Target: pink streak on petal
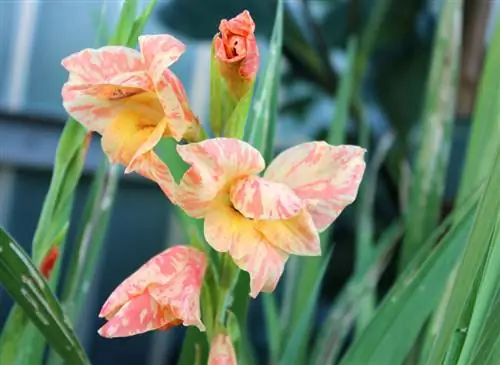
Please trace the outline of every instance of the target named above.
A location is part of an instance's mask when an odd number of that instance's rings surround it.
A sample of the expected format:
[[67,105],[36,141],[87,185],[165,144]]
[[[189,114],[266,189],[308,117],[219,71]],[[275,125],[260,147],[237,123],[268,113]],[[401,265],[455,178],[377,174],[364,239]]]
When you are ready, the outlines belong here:
[[116,77],[123,78],[123,74],[133,73],[143,73],[146,69],[140,53],[133,49],[120,46],[106,46],[98,49],[85,49],[77,53],[70,55],[62,60],[62,65],[72,76],[71,83],[88,84],[99,84],[106,83]]
[[243,270],[249,273],[251,280],[251,291],[250,295],[255,298],[260,291],[272,292],[275,288],[279,279],[282,274],[284,266],[288,256],[285,252],[271,244],[256,228],[256,222],[245,218],[228,205],[218,204],[206,214],[204,231],[207,242],[217,251],[229,253],[237,265]]
[[256,229],[262,233],[271,244],[290,254],[306,256],[317,256],[321,255],[321,251],[319,235],[315,226],[313,219],[305,208],[297,215],[289,219],[270,221],[272,220],[256,221]]
[[344,208],[355,200],[365,169],[364,155],[365,149],[355,146],[346,145],[338,146],[332,146],[324,142],[310,142],[295,146],[281,153],[270,165],[264,175],[266,179],[287,184],[305,202],[318,230],[323,231],[334,221]]
[[240,242],[239,245],[233,248],[231,253],[236,264],[243,270],[248,272],[250,276],[250,296],[254,298],[261,292],[274,292],[278,282],[282,275],[288,256],[285,252],[269,243],[267,239],[261,236],[259,241],[251,242],[252,249],[245,247],[250,242]]
[[302,200],[287,186],[283,184],[267,181],[257,176],[250,176],[241,179],[232,184],[230,191],[230,199],[234,207],[244,216],[248,218],[260,220],[271,220],[288,219],[300,213],[304,206]]
[[98,331],[101,336],[109,338],[124,337],[136,335],[163,327],[176,320],[176,318],[169,309],[161,306],[147,293],[145,293],[134,298],[120,308],[118,312],[103,326]]
[[237,363],[236,354],[230,336],[220,333],[215,336],[212,341],[210,347],[209,359],[207,365],[236,365]]
[[63,105],[69,114],[91,131],[96,131],[102,134],[108,122],[114,118],[119,109],[114,107],[125,97],[150,90],[152,86],[152,82],[146,72],[142,57],[139,52],[125,47],[113,46],[108,46],[97,49],[85,49],[66,58],[62,61],[62,65],[69,71],[69,80],[65,84],[62,91]]
[[184,260],[186,263],[183,269],[176,274],[175,279],[164,285],[152,285],[148,290],[151,296],[162,306],[169,306],[176,317],[182,319],[185,326],[194,325],[198,327],[200,331],[204,331],[205,328],[201,320],[200,305],[200,293],[207,264],[206,257],[202,252],[195,250],[190,250],[185,253]]
[[[138,38],[139,46],[147,68],[156,69],[164,69],[168,68],[179,59],[184,52],[186,47],[180,40],[170,35],[143,35]],[[155,65],[160,63],[160,66]]]
[[186,93],[180,81],[174,73],[168,69],[175,62],[176,62],[185,50],[185,45],[180,41],[174,37],[169,35],[149,35],[139,37],[140,48],[149,74],[154,83],[154,86],[164,110],[168,123],[170,133],[177,141],[181,140],[188,130],[194,126],[200,127],[197,119],[190,109]]
[[178,274],[188,265],[190,259],[200,260],[200,255],[205,255],[199,251],[189,246],[173,246],[155,256],[143,265],[120,284],[112,293],[104,304],[99,315],[101,317],[107,317],[118,311],[122,306],[130,300],[144,293],[148,286],[153,285],[165,285],[173,281]]
[[191,217],[200,217],[204,216],[212,201],[218,194],[228,187],[231,182],[238,178],[259,173],[264,168],[265,163],[260,153],[248,143],[236,139],[226,138],[216,138],[197,143],[192,143],[188,145],[177,146],[177,150],[181,158],[191,166],[182,178],[177,191],[176,201]]

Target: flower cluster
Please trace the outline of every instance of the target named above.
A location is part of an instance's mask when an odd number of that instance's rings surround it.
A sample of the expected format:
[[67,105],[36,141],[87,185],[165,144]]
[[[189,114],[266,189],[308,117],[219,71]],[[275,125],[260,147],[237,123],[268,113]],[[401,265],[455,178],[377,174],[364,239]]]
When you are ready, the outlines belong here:
[[[347,145],[333,146],[323,142],[310,142],[291,147],[280,154],[266,167],[262,155],[251,145],[237,138],[206,138],[205,130],[191,110],[182,83],[169,68],[185,51],[184,43],[169,35],[146,35],[139,38],[140,51],[120,46],[109,46],[98,49],[86,49],[64,59],[62,63],[70,75],[62,90],[63,104],[68,113],[90,131],[102,135],[102,148],[111,162],[123,165],[126,173],[135,172],[157,183],[168,198],[192,217],[204,220],[204,233],[206,241],[215,251],[228,254],[239,268],[250,275],[250,295],[255,298],[260,292],[274,291],[289,255],[315,256],[321,254],[319,232],[324,231],[355,198],[365,169],[363,148]],[[204,252],[189,246],[174,246],[155,256],[117,287],[103,306],[100,315],[109,321],[98,331],[104,337],[123,337],[154,330],[164,330],[176,325],[194,325],[204,332],[205,328],[200,313],[200,293],[209,259]],[[253,87],[259,64],[259,54],[254,34],[255,25],[249,13],[245,11],[231,20],[222,20],[218,33],[213,40],[214,54],[219,76],[231,96],[238,100]],[[169,168],[153,150],[164,136],[188,143],[177,144],[177,153],[190,167],[177,184]],[[236,359],[230,336],[219,329],[211,341],[210,364],[234,364]]]

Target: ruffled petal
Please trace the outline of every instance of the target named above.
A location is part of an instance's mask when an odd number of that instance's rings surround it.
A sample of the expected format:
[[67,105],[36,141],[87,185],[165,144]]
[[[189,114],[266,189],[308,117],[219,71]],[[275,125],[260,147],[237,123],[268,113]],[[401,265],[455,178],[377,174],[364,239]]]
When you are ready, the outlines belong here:
[[201,320],[200,307],[200,293],[205,273],[207,262],[205,255],[199,250],[191,249],[178,264],[184,265],[182,270],[178,270],[177,275],[168,284],[162,285],[153,285],[148,289],[151,296],[162,306],[169,306],[176,317],[182,320],[185,326],[192,325],[197,326],[201,332],[206,330]]
[[62,64],[69,72],[69,80],[64,86],[62,91],[63,105],[69,114],[90,130],[102,133],[110,119],[114,118],[119,110],[115,109],[116,103],[129,96],[141,93],[150,90],[152,86],[151,80],[146,72],[145,65],[139,52],[125,47],[113,46],[108,46],[97,49],[86,49],[63,59]]
[[113,291],[101,309],[99,316],[107,318],[113,316],[126,303],[135,297],[142,295],[150,285],[165,285],[174,280],[179,273],[194,260],[198,261],[201,260],[200,255],[205,255],[198,250],[188,246],[173,246],[160,253],[152,258],[126,279]]
[[210,345],[210,351],[208,361],[208,365],[236,365],[237,363],[236,354],[230,336],[220,333],[215,336],[212,341]]
[[334,221],[344,208],[355,200],[365,169],[364,155],[365,149],[355,146],[346,145],[338,146],[332,146],[324,142],[310,142],[295,146],[282,152],[270,165],[264,175],[266,179],[286,184],[306,203],[318,230],[323,231]]
[[168,68],[178,60],[185,50],[185,45],[180,41],[174,37],[169,35],[147,35],[139,37],[140,48],[149,74],[154,82],[154,86],[164,110],[168,123],[170,134],[177,141],[181,140],[188,130],[200,125],[197,119],[189,108],[187,96],[182,84],[175,74]]
[[232,184],[230,191],[230,199],[235,209],[239,211],[245,217],[258,220],[274,220],[287,219],[299,214],[304,207],[302,200],[286,185],[279,183],[267,181],[257,176],[250,176],[241,179]]
[[224,138],[216,138],[197,143],[192,143],[188,145],[177,146],[177,150],[181,158],[191,166],[182,178],[177,191],[176,201],[191,217],[200,217],[204,216],[213,199],[225,189],[229,189],[229,184],[237,178],[255,174],[263,170],[265,163],[260,153],[251,145],[238,139]]
[[298,214],[292,218],[281,220],[265,220],[256,222],[256,229],[262,233],[270,243],[289,254],[305,256],[316,256],[321,255],[321,249],[319,236],[313,220],[311,216],[305,208]]
[[113,316],[109,320],[106,324],[99,329],[98,333],[103,337],[112,338],[132,336],[157,329],[163,329],[179,323],[179,321],[168,307],[163,307],[151,297],[147,292],[132,299],[120,308],[120,310]]
[[217,251],[222,252],[229,252],[236,264],[243,270],[249,273],[251,281],[251,290],[250,295],[255,298],[261,291],[272,292],[275,288],[279,279],[281,276],[288,256],[285,252],[271,244],[260,232],[255,229],[255,221],[244,218],[241,214],[234,210],[230,205],[220,203],[213,206],[207,214],[205,220],[204,231],[207,242]]

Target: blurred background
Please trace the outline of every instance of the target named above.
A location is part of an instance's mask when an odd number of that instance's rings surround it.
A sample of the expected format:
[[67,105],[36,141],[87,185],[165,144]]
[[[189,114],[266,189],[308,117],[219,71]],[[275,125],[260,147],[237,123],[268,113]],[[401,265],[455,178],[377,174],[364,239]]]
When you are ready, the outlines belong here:
[[[394,143],[379,172],[375,208],[375,232],[382,232],[404,207],[405,172],[418,140],[423,95],[427,80],[437,12],[441,9],[439,0],[313,0],[286,0],[284,55],[276,151],[304,141],[324,138],[333,119],[339,76],[347,69],[346,52],[353,36],[365,31],[378,11],[380,16],[372,37],[362,37],[361,48],[364,58],[360,59],[353,92],[359,94],[363,104],[352,104],[348,142],[357,144],[360,114],[369,124],[367,137],[373,147],[386,136],[392,136]],[[60,90],[68,75],[60,65],[61,58],[84,48],[103,45],[117,18],[122,2],[113,0],[2,0],[0,4],[0,223],[29,251],[45,194],[49,185],[56,147],[66,116],[61,104]],[[129,175],[122,177],[100,263],[89,288],[85,309],[76,329],[94,364],[134,364],[157,365],[171,363],[179,353],[183,329],[111,341],[100,338],[95,332],[101,323],[96,314],[112,289],[147,259],[170,244],[181,243],[182,236],[168,201],[153,184],[136,176]],[[160,0],[144,33],[171,33],[187,44],[188,50],[173,68],[186,87],[192,108],[205,123],[208,116],[210,40],[216,32],[220,19],[232,17],[247,8],[254,18],[263,64],[274,17],[275,2],[271,0]],[[452,206],[469,129],[469,121],[485,50],[490,38],[492,23],[500,7],[500,2],[481,0],[466,0],[464,8],[461,66],[453,143],[446,187],[444,213]],[[321,306],[332,302],[353,267],[354,211],[349,207],[337,222],[334,236],[335,252],[324,285],[317,322],[321,321]],[[97,136],[92,141],[74,208],[74,222],[79,220],[92,177],[103,157]],[[252,340],[257,348],[266,351],[263,324],[259,300],[252,302],[249,320]],[[0,329],[13,302],[0,287]],[[392,276],[390,268],[381,282],[381,293],[390,285]],[[70,230],[68,253],[75,232]]]

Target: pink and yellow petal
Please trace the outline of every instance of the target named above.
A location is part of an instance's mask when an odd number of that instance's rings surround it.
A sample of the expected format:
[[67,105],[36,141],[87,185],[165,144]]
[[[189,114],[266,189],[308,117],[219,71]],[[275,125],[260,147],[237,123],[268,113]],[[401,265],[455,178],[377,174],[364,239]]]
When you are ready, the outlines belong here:
[[270,165],[264,175],[266,179],[283,183],[291,187],[298,197],[305,201],[317,227],[321,231],[325,229],[331,224],[347,205],[351,204],[355,199],[364,173],[365,167],[364,159],[365,149],[355,146],[346,145],[338,146],[332,146],[324,142],[310,142],[295,146],[281,153]]
[[251,290],[250,295],[255,298],[260,291],[272,292],[275,288],[279,279],[282,274],[284,266],[288,256],[285,252],[273,246],[259,231],[255,229],[255,222],[247,219],[233,209],[230,205],[224,204],[219,204],[212,207],[206,216],[205,220],[204,231],[206,240],[216,251],[229,253],[237,265],[243,270],[249,273],[251,281]]
[[256,229],[273,245],[287,253],[304,256],[317,256],[321,255],[321,249],[319,235],[315,226],[313,219],[305,208],[300,213],[293,217],[288,219],[278,220],[265,220],[255,222]]
[[197,143],[192,143],[188,145],[177,146],[177,151],[182,159],[191,166],[180,182],[177,194],[177,203],[190,215],[194,217],[201,217],[205,215],[213,199],[225,189],[229,189],[229,184],[238,178],[256,174],[263,170],[265,163],[260,153],[248,143],[236,139],[226,138],[216,138]]
[[182,268],[178,267],[176,276],[166,284],[162,285],[151,285],[148,290],[150,294],[160,305],[170,307],[174,315],[178,318],[182,319],[184,326],[194,325],[204,332],[205,328],[201,320],[200,307],[200,294],[207,265],[207,261],[204,253],[195,249],[190,248],[190,250],[186,251],[184,259],[178,262],[179,265],[184,264]]
[[236,354],[230,336],[220,333],[215,336],[212,341],[210,345],[210,349],[208,361],[208,365],[236,365],[237,363]]
[[[110,83],[113,78],[118,77],[122,79],[124,74],[145,75],[146,68],[141,54],[137,51],[130,48],[119,46],[107,46],[97,49],[85,49],[77,53],[70,55],[62,60],[62,65],[71,75],[70,79],[71,83],[85,84],[86,85]],[[151,84],[146,76],[145,78],[141,78],[141,82],[137,83],[138,79],[133,78],[134,82],[130,85],[125,81],[119,85],[137,86],[139,87]]]
[[287,219],[299,214],[304,207],[302,200],[287,186],[283,184],[264,180],[257,176],[250,176],[238,180],[231,185],[230,194],[230,199],[235,209],[247,218],[259,220],[274,220]]
[[180,41],[174,37],[169,35],[149,35],[139,37],[139,43],[149,75],[153,81],[154,86],[164,110],[168,122],[170,134],[177,141],[181,140],[189,128],[189,124],[198,124],[198,121],[190,109],[185,91],[180,81],[173,72],[168,69],[182,54],[185,49],[185,45]]
[[153,151],[149,151],[134,159],[128,166],[126,172],[135,172],[157,183],[165,195],[175,204],[175,193],[177,185],[168,167]]
[[99,315],[101,317],[107,317],[111,316],[115,313],[126,303],[133,298],[144,293],[149,286],[153,284],[158,285],[165,285],[174,280],[177,275],[187,266],[189,267],[192,261],[196,263],[201,260],[200,255],[204,255],[200,251],[188,246],[173,246],[156,255],[143,265],[120,284],[111,294],[104,304]]
[[162,307],[147,293],[142,294],[133,298],[121,307],[116,314],[109,318],[108,322],[99,329],[99,334],[104,337],[111,338],[131,336],[166,327],[177,322],[177,319],[168,307]]

